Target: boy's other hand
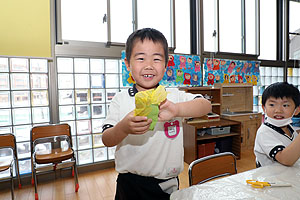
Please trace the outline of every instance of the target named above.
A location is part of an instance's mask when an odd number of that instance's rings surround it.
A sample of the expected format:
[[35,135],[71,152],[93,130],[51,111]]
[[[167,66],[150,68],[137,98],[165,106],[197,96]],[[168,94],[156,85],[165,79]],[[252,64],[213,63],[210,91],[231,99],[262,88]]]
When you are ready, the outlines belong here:
[[176,117],[178,112],[178,108],[177,105],[167,99],[165,101],[160,104],[159,109],[158,120],[161,121],[166,121],[170,120],[175,117]]
[[123,130],[127,135],[130,134],[142,134],[146,133],[149,129],[152,119],[149,119],[145,116],[134,116],[134,111],[132,111],[125,116],[121,122]]

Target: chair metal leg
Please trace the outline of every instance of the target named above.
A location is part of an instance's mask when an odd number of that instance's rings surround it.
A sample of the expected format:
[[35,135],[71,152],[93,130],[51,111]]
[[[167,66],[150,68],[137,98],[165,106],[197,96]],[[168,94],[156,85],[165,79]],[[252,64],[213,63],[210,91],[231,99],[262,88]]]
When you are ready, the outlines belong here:
[[14,200],[14,187],[13,176],[13,172],[12,168],[13,168],[11,165],[10,169],[11,179],[11,190],[12,200]]
[[73,167],[75,172],[75,192],[78,192],[79,188],[78,177],[78,173],[77,169],[76,162],[75,162]]
[[36,170],[34,165],[32,169],[34,181],[35,191],[35,200],[38,200],[38,196],[37,185]]
[[33,165],[33,160],[31,156],[31,167],[32,171],[31,175],[32,173],[31,184],[34,185],[34,175],[33,170],[34,166]]

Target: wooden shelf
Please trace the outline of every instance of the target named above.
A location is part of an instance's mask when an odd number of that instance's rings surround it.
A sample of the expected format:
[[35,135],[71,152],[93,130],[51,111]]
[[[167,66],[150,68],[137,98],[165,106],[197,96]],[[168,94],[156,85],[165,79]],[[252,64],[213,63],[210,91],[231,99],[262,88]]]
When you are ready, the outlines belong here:
[[206,140],[220,138],[234,136],[240,135],[240,133],[236,133],[232,132],[228,134],[212,135],[207,135],[207,134],[203,136],[197,136],[197,140]]

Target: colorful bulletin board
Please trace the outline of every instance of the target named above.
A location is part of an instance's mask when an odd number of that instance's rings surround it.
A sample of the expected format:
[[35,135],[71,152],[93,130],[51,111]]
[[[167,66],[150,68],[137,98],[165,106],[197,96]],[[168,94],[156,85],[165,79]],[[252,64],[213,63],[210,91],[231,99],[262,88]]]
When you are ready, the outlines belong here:
[[260,62],[258,61],[248,61],[234,60],[211,58],[204,58],[204,71],[205,73],[203,85],[212,85],[215,83],[251,83],[254,85],[260,85],[260,70],[259,72]]
[[[169,54],[169,58],[167,66],[166,72],[163,78],[160,82],[161,85],[166,86],[172,87],[183,86],[200,86],[201,82],[202,72],[200,62],[200,56],[190,55]],[[127,69],[124,62],[125,55],[125,51],[122,51],[122,78],[123,86],[131,86],[135,83],[130,73]]]

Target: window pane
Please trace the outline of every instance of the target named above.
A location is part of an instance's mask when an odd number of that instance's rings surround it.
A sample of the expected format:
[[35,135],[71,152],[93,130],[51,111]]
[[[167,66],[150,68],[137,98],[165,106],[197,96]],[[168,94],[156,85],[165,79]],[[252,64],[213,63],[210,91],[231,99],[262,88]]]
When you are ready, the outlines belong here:
[[105,100],[105,91],[103,90],[99,90],[93,89],[95,90],[91,90],[91,99],[92,101],[90,102],[95,103],[103,103]]
[[23,175],[21,174],[26,174],[31,173],[31,160],[29,159],[25,159],[27,160],[23,160],[19,161],[19,166],[20,174]]
[[60,106],[59,109],[59,113],[60,121],[70,120],[74,120],[75,119],[75,115],[74,106]]
[[11,113],[10,109],[0,109],[0,126],[4,126],[11,125]]
[[[17,143],[17,149],[18,157],[19,159],[26,158],[31,156],[30,147],[30,143],[28,142],[24,142],[26,143]],[[19,165],[21,166],[20,162]]]
[[93,41],[98,42],[107,42],[107,24],[103,22],[103,18],[106,13],[107,8],[106,1],[88,0],[83,1],[79,0],[62,0],[61,3],[61,17],[62,35],[62,39],[65,40]]
[[48,87],[48,75],[46,74],[31,74],[31,85],[32,89],[47,89]]
[[31,123],[31,113],[30,108],[16,108],[18,109],[13,109],[13,121],[15,125],[22,124],[27,124]]
[[92,118],[106,117],[105,116],[105,105],[103,104],[93,104],[92,107]]
[[30,59],[30,72],[44,72],[44,73],[48,72],[47,60],[45,59]]
[[8,58],[1,58],[0,56],[0,72],[8,72],[9,71],[8,68]]
[[107,148],[105,147],[101,148],[94,149],[94,161],[102,161],[107,160]]
[[255,35],[256,35],[255,16],[255,12],[256,14],[255,7],[255,0],[246,0],[246,6],[245,4],[246,10],[246,54],[256,54],[259,52],[255,53],[256,49],[255,43],[256,45],[256,40]]
[[[0,134],[3,134],[12,133],[12,128],[10,127],[0,127]],[[0,120],[1,122],[1,118],[0,116]]]
[[6,108],[10,107],[10,93],[7,91],[3,91],[5,92],[0,92],[0,108]]
[[[132,18],[133,20],[132,13],[132,0],[121,0],[123,1],[117,0],[111,0],[110,2],[111,16],[111,38],[112,42],[118,42],[125,43],[127,39],[128,36],[132,33],[133,29]],[[123,11],[126,10],[126,12]]]
[[[150,27],[150,28],[154,28],[158,30],[163,33],[166,38],[170,47],[171,43],[171,35],[170,31],[171,29],[170,25],[171,21],[171,16],[170,12],[171,8],[170,1],[164,0],[165,1],[157,0],[137,0],[138,24],[138,29]],[[155,9],[155,13],[160,13],[158,14],[152,14]]]
[[84,149],[91,148],[92,147],[91,136],[92,135],[83,135],[85,136],[80,136],[76,137],[78,138],[78,147],[79,151],[80,149]]
[[276,33],[276,1],[262,0],[260,0],[260,13],[269,13],[267,14],[261,14],[260,17],[260,54],[259,59],[276,60],[276,43],[277,45],[276,38],[276,34],[269,34],[272,33]]
[[118,60],[114,60],[106,59],[105,62],[105,72],[108,73],[118,73],[119,67],[119,62]]
[[90,120],[80,120],[82,121],[78,121],[76,122],[77,126],[77,134],[79,135],[86,134],[90,134],[91,132],[91,125]]
[[78,88],[89,88],[90,84],[89,75],[87,74],[75,74],[75,87]]
[[[300,16],[299,9],[300,11],[300,3],[298,2],[290,1],[290,17],[289,32],[292,33],[300,33],[300,24],[299,20]],[[298,35],[290,34],[290,55],[290,59],[300,60],[300,36]]]
[[104,88],[104,83],[105,85],[104,78],[104,74],[95,74],[91,75],[91,88]]
[[89,94],[89,90],[77,90],[75,91],[76,97],[75,95],[76,100],[76,104],[82,104],[89,103],[90,101]]
[[175,13],[176,13],[175,17],[175,21],[176,25],[175,24],[176,38],[176,46],[175,53],[181,53],[190,54],[190,6],[189,1],[183,0],[175,0]]
[[46,90],[42,91],[32,91],[32,105],[35,106],[47,106],[49,104],[48,101],[48,91]]
[[29,91],[12,91],[12,103],[13,107],[25,107],[30,106],[30,100]]
[[86,119],[90,118],[90,109],[89,105],[79,105],[77,106],[76,107],[76,119]]
[[220,22],[219,21],[220,29],[220,51],[223,52],[241,53],[241,0],[220,0],[219,8],[220,10],[219,14],[220,14],[219,18]]
[[90,150],[78,151],[78,157],[79,159],[78,158],[79,165],[91,163],[93,162],[92,152],[91,148]]
[[213,36],[215,30],[216,31],[217,31],[216,24],[216,17],[215,1],[209,0],[203,0],[203,7],[204,7],[203,11],[203,15],[204,33],[204,51],[215,52],[217,51],[217,43],[216,37]]
[[[76,129],[75,125],[75,121],[66,121],[62,123],[66,123],[70,125],[71,129],[71,133],[72,135],[76,135],[76,132],[75,127]],[[73,142],[74,143],[76,140],[73,141]]]
[[19,74],[16,73],[12,74],[11,75],[11,89],[14,90],[25,89],[29,89],[29,76],[28,74],[18,73]]
[[28,72],[29,70],[28,63],[28,59],[24,58],[12,58],[10,59],[11,63],[11,72]]
[[74,91],[72,90],[59,90],[59,103],[60,105],[69,104],[74,104]]
[[104,119],[93,119],[92,122],[92,132],[95,133],[100,133],[102,131],[102,127]]
[[71,58],[57,58],[57,69],[58,73],[62,73],[63,72],[68,73],[72,73],[73,71],[73,59]]
[[58,88],[61,89],[65,88],[66,89],[70,88],[74,88],[73,74],[58,74]]
[[15,126],[14,129],[14,133],[16,137],[16,142],[20,142],[29,141],[30,139],[30,131],[32,126],[30,125],[27,125],[23,126]]
[[107,97],[106,101],[109,102],[113,99],[112,98],[116,95],[117,92],[118,94],[118,90],[114,89],[107,89],[106,92],[106,99]]
[[105,77],[105,82],[106,88],[114,88],[119,87],[119,75],[117,74],[106,74]]
[[102,141],[102,134],[94,134],[93,137],[93,147],[95,148],[96,147],[100,147],[104,146],[103,142]]
[[33,115],[33,123],[38,123],[49,122],[49,108],[47,107],[36,107],[38,108],[34,108],[32,109]]
[[4,73],[6,74],[3,73],[3,75],[1,72],[0,77],[0,90],[8,90],[9,88],[9,78],[8,74]]
[[90,72],[93,73],[104,73],[104,60],[102,59],[90,59]]
[[74,69],[75,73],[89,73],[89,59],[83,58],[75,58],[74,61],[74,67],[75,65]]

